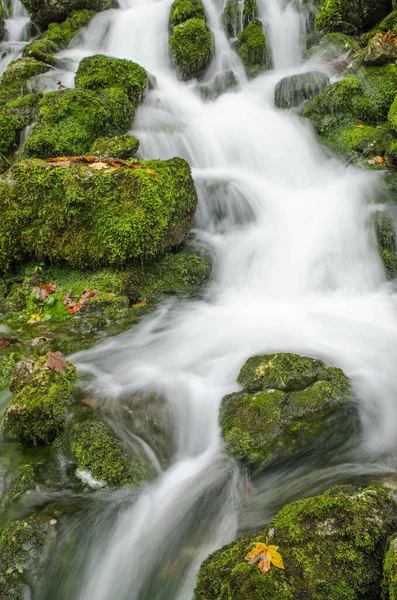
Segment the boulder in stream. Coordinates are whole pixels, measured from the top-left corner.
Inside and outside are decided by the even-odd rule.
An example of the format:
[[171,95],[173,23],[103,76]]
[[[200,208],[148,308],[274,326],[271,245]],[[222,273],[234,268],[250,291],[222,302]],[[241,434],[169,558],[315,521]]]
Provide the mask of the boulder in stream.
[[319,93],[329,85],[329,78],[323,73],[316,71],[285,77],[278,82],[275,89],[275,105],[279,108],[289,108],[301,105],[305,101],[309,100]]
[[208,68],[212,59],[213,51],[213,37],[211,32],[204,19],[205,18],[192,18],[173,27],[169,43],[170,50],[179,76],[182,80],[188,80],[194,78],[198,79],[204,75]]
[[[396,506],[390,492],[378,487],[356,488],[352,486],[336,486],[319,495],[288,504],[277,514],[264,531],[237,540],[210,555],[203,563],[199,572],[194,600],[315,600],[348,598],[352,600],[379,600],[382,577],[382,562],[388,536],[395,530],[397,515]],[[285,569],[270,565],[270,570],[262,575],[257,564],[248,564],[246,557],[257,543],[277,546],[282,557]]]
[[355,414],[355,405],[352,399],[349,381],[341,369],[324,365],[321,361],[293,354],[282,354],[261,355],[250,358],[242,368],[237,380],[244,388],[242,391],[225,396],[221,402],[220,419],[222,433],[228,452],[253,468],[258,468],[265,462],[269,464],[275,460],[289,456],[297,450],[317,441],[324,435],[331,435],[332,431],[339,430],[335,423],[340,424],[347,421],[346,416],[351,413]]

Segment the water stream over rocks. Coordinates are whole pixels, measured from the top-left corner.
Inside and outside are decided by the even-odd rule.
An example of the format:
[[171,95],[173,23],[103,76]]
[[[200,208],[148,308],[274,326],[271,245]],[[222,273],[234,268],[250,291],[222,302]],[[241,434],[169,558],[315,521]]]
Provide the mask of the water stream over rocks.
[[[262,525],[286,501],[323,490],[334,482],[365,479],[366,473],[381,478],[394,471],[397,434],[397,320],[395,288],[385,279],[369,217],[379,184],[375,175],[351,168],[325,155],[309,125],[291,112],[274,109],[274,86],[283,76],[307,69],[301,59],[301,41],[305,23],[294,2],[260,0],[260,15],[268,29],[275,70],[248,82],[237,56],[232,50],[221,25],[223,0],[204,0],[209,25],[215,37],[216,54],[204,84],[223,72],[233,70],[240,85],[212,102],[203,102],[193,84],[178,81],[168,53],[168,19],[171,0],[121,0],[121,9],[99,13],[82,34],[79,45],[57,55],[68,67],[62,74],[62,84],[72,86],[74,72],[81,58],[98,52],[139,62],[156,82],[136,116],[134,134],[141,142],[141,155],[146,158],[183,157],[191,163],[200,201],[194,232],[210,248],[214,258],[214,277],[203,301],[168,302],[137,327],[90,350],[72,356],[89,389],[111,403],[128,394],[154,388],[167,398],[173,413],[177,449],[173,464],[143,491],[97,492],[64,539],[77,539],[75,556],[49,574],[45,600],[188,600],[192,595],[199,564],[211,551],[234,539],[238,534]],[[276,351],[298,352],[341,367],[352,381],[358,400],[364,431],[324,460],[319,453],[298,466],[263,477],[259,473],[251,484],[233,461],[223,455],[218,423],[219,404],[224,394],[237,390],[236,375],[248,356]]]

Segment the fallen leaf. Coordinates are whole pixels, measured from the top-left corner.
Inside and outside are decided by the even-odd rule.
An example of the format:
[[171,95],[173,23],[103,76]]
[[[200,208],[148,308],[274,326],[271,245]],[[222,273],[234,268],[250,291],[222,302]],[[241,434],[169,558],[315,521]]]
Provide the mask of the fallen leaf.
[[270,569],[272,563],[276,568],[284,569],[283,559],[278,551],[278,546],[270,545],[268,547],[265,543],[257,542],[252,550],[248,554],[244,559],[250,564],[258,563],[258,567],[262,574],[267,573]]
[[371,159],[367,160],[368,164],[380,164],[384,163],[384,159],[380,156],[376,156]]
[[65,371],[69,369],[69,367],[62,353],[58,351],[56,352],[47,352],[46,357],[47,357],[46,364],[49,368],[61,374],[65,374]]
[[0,338],[0,347],[2,347],[6,348],[11,345],[19,343],[20,340],[16,338]]
[[355,127],[363,129],[366,127],[362,124],[360,124]]
[[68,292],[63,299],[64,305],[65,303],[65,308],[70,314],[74,314],[79,311],[81,307],[87,300],[101,295],[102,292],[95,290],[91,290],[88,288],[86,288],[81,296],[78,300],[78,302],[71,301],[71,291]]
[[51,519],[49,522],[50,525],[52,526],[56,524],[57,522],[57,520],[55,519]]
[[106,162],[97,162],[89,165],[93,169],[98,170],[107,169],[111,166],[110,165],[105,163]]
[[30,318],[27,320],[26,324],[31,324],[35,322],[39,322],[41,319],[41,317],[37,314],[32,314]]
[[147,301],[148,300],[144,299],[143,300],[136,304],[132,305],[132,308],[139,308],[143,307],[147,305]]

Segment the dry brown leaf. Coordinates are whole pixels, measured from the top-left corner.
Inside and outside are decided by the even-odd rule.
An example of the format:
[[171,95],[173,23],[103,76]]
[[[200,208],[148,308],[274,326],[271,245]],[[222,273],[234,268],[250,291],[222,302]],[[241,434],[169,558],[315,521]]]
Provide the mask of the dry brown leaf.
[[138,303],[133,305],[132,304],[132,308],[139,308],[143,307],[147,305],[147,301],[146,298],[144,299]]
[[20,340],[16,338],[0,338],[0,347],[6,348],[11,345],[19,343]]
[[69,367],[62,353],[58,351],[56,352],[47,352],[46,357],[47,357],[46,364],[49,368],[61,374],[65,374],[65,371],[69,369]]

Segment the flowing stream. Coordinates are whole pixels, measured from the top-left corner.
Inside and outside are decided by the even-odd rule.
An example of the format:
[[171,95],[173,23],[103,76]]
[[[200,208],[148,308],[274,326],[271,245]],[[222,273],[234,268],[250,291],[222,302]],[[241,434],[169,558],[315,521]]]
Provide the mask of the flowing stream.
[[0,75],[2,75],[9,63],[18,56],[26,44],[25,40],[29,32],[28,27],[30,22],[30,18],[23,6],[20,0],[10,0],[3,2],[5,16],[5,41],[0,42]]
[[[273,101],[275,84],[284,75],[312,68],[300,60],[304,19],[297,4],[277,0],[260,0],[260,15],[268,30],[275,69],[249,82],[220,25],[224,0],[204,0],[209,22],[215,38],[216,54],[204,83],[232,68],[240,84],[211,103],[202,101],[193,83],[179,83],[168,54],[168,16],[172,0],[121,0],[121,9],[99,13],[80,37],[77,46],[59,54],[71,68],[63,73],[63,84],[73,86],[73,73],[82,57],[99,52],[136,61],[146,68],[157,82],[137,114],[133,133],[141,142],[141,155],[146,158],[183,157],[191,163],[200,201],[195,223],[195,236],[213,252],[214,276],[203,300],[168,302],[132,330],[72,357],[91,389],[111,402],[140,390],[155,389],[167,398],[173,413],[177,451],[173,464],[142,491],[96,492],[96,501],[73,529],[78,541],[73,560],[50,575],[45,600],[190,600],[201,561],[213,550],[234,539],[240,533],[262,525],[285,502],[297,496],[310,495],[338,481],[363,477],[370,472],[380,477],[393,475],[397,435],[397,322],[395,288],[386,281],[370,222],[371,207],[380,185],[374,174],[347,167],[324,153],[308,123],[291,112],[276,110]],[[359,401],[362,431],[325,459],[314,454],[305,464],[250,481],[234,462],[223,454],[218,422],[219,405],[224,394],[239,389],[235,381],[240,368],[249,355],[285,350],[316,357],[341,367],[351,379]]]

